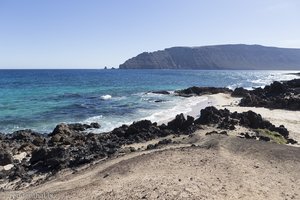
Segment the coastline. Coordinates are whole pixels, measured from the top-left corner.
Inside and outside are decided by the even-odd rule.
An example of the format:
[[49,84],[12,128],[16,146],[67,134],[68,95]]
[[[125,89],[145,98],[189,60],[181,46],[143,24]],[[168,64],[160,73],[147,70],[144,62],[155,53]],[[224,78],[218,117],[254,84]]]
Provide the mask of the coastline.
[[[206,101],[196,102],[187,115],[191,116],[178,115],[164,125],[144,120],[134,123],[129,126],[123,126],[115,129],[111,132],[103,134],[85,133],[86,129],[99,126],[95,124],[88,125],[72,124],[60,124],[49,136],[42,136],[31,132],[21,131],[11,136],[2,135],[0,139],[10,145],[16,145],[19,149],[14,149],[14,159],[20,161],[1,167],[0,174],[3,179],[0,183],[1,195],[5,198],[10,198],[18,193],[18,199],[26,199],[26,194],[50,194],[57,199],[63,199],[67,196],[72,196],[72,199],[101,198],[112,199],[134,199],[158,197],[165,198],[226,198],[230,195],[241,198],[265,198],[280,199],[289,195],[292,199],[300,196],[299,192],[300,151],[299,144],[294,144],[299,138],[300,111],[238,106],[244,97],[232,97],[233,92],[219,93],[224,89],[206,88],[194,88],[186,91],[196,92],[201,91],[198,95]],[[25,149],[17,145],[30,143]],[[268,186],[277,184],[282,183],[280,188]],[[201,94],[204,92],[209,91],[213,94]],[[211,189],[217,190],[212,194]],[[22,159],[25,165],[20,164]],[[259,185],[260,191],[256,190]]]
[[[293,71],[248,71],[217,70],[219,71],[203,70],[196,71],[194,70],[139,70],[135,71],[113,70],[50,70],[24,71],[13,70],[15,71],[1,73],[1,82],[8,88],[2,88],[0,92],[5,95],[1,95],[0,106],[1,110],[0,119],[0,132],[5,133],[11,133],[18,130],[25,129],[30,129],[44,133],[51,132],[58,123],[87,123],[96,122],[100,123],[104,131],[103,132],[109,131],[117,126],[139,120],[151,114],[154,109],[159,110],[159,106],[163,109],[168,107],[164,105],[174,102],[167,97],[160,98],[159,96],[143,95],[148,91],[164,90],[171,91],[192,86],[204,86],[227,87],[233,89],[237,87],[251,88],[264,86],[276,80],[288,80],[298,77],[294,75],[285,74]],[[22,82],[14,78],[22,75],[24,80],[28,80],[28,86],[29,90],[22,89]],[[103,100],[104,95],[111,95],[111,99]],[[43,83],[43,90],[38,87],[40,83]],[[31,74],[37,78],[33,80]],[[137,73],[141,78],[136,78]],[[62,77],[69,77],[68,79],[60,78]],[[13,87],[15,83],[19,87]],[[169,117],[175,117],[175,113]],[[153,102],[156,100],[161,102]]]
[[232,112],[245,112],[249,110],[251,110],[256,113],[260,114],[263,118],[271,122],[276,126],[283,125],[289,130],[291,137],[298,141],[300,141],[300,111],[294,111],[279,109],[271,109],[259,107],[246,107],[238,106],[238,104],[241,98],[235,97],[231,97],[230,95],[226,94],[214,94],[216,95],[211,95],[209,96],[215,100],[215,102],[214,106],[219,109],[223,109],[225,108],[231,111]]

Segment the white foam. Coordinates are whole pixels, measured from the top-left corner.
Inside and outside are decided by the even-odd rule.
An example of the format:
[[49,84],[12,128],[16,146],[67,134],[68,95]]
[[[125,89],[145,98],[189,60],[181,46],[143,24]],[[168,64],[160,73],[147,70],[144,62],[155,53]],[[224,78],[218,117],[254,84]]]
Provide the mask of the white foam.
[[112,98],[112,96],[110,95],[105,95],[101,96],[101,99],[103,100],[107,100]]
[[[137,96],[141,98],[139,99],[150,103],[157,98],[162,99],[167,101],[161,104],[156,104],[155,109],[139,109],[134,113],[126,115],[120,116],[96,116],[89,118],[81,123],[85,123],[98,122],[102,128],[93,130],[93,132],[98,133],[111,131],[115,128],[119,127],[124,124],[128,125],[136,121],[144,119],[150,120],[159,124],[168,122],[173,119],[176,115],[181,113],[195,117],[199,117],[200,113],[200,110],[208,106],[216,104],[210,100],[208,96],[199,96],[186,98],[173,95],[174,91],[170,91],[172,95],[166,95],[151,93],[146,93],[142,92],[133,94],[133,96]],[[288,80],[292,79],[297,76],[291,75],[283,75],[281,71],[268,76],[263,79],[258,77],[256,80],[248,80],[256,85],[263,86],[273,82],[275,80]],[[241,84],[237,83],[227,87],[233,89],[237,87],[241,87]],[[104,95],[100,97],[105,100],[113,98],[111,95]],[[251,87],[247,87],[247,89],[254,89]],[[121,100],[125,97],[121,97],[120,96]]]
[[190,115],[194,117],[198,117],[201,109],[206,107],[212,103],[208,101],[208,97],[204,96],[192,97],[187,98],[181,97],[171,97],[174,99],[156,109],[151,110],[147,109],[140,109],[135,113],[127,116],[101,116],[103,115],[91,117],[81,122],[88,124],[94,122],[98,122],[101,126],[101,128],[92,130],[95,133],[107,132],[112,130],[123,125],[124,124],[129,125],[135,121],[144,120],[149,120],[153,122],[157,122],[159,124],[166,123],[173,119],[178,114],[183,113],[186,117],[186,115]]
[[[196,115],[198,114],[200,110],[193,112],[194,108],[195,108],[200,104],[204,104],[202,103],[207,102],[208,98],[204,96],[200,97],[178,98],[178,100],[172,103],[175,103],[175,105],[169,108],[153,111],[155,112],[146,117],[145,117],[141,119],[146,119],[152,121],[152,122],[156,122],[160,124],[165,123],[173,119],[178,114],[182,113],[185,115]],[[195,117],[197,116],[192,116]]]
[[97,116],[91,117],[83,121],[83,123],[87,123],[86,124],[94,122],[100,122],[103,118],[103,116],[101,115],[99,116]]
[[121,96],[119,97],[115,97],[112,99],[119,101],[127,99],[127,97],[125,96]]
[[262,77],[255,80],[248,80],[251,82],[255,84],[259,84],[262,88],[263,87],[266,85],[268,85],[275,81],[284,81],[291,80],[295,78],[298,78],[297,75],[290,74],[287,72],[284,73],[284,74],[281,72],[275,72],[271,74],[270,74],[267,76]]
[[137,118],[136,120],[128,119],[130,118],[129,116],[123,117],[122,116],[118,117],[105,117],[101,115],[99,116],[97,116],[91,117],[81,122],[82,123],[89,124],[93,122],[96,122],[100,124],[102,128],[90,130],[92,131],[90,132],[97,133],[108,132],[113,130],[113,129],[121,126],[124,124],[128,125],[132,123],[133,121],[137,121]]

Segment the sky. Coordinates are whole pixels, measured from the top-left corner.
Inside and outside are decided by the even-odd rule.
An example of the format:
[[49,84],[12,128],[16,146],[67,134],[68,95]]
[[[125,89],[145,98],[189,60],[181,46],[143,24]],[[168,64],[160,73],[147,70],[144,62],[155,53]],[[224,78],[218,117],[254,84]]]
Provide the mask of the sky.
[[294,0],[0,0],[0,68],[84,68],[90,68],[117,67],[128,59],[141,53],[154,51],[176,46],[200,46],[222,44],[259,44],[269,46],[300,48],[300,0]]

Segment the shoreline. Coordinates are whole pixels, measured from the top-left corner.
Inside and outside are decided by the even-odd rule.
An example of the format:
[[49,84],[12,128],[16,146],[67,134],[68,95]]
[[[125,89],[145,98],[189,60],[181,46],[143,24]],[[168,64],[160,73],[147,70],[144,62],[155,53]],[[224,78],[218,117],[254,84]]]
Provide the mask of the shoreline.
[[[0,153],[7,164],[0,167],[0,193],[7,197],[17,191],[21,194],[31,192],[40,193],[46,191],[55,194],[57,199],[63,199],[66,194],[71,195],[70,191],[74,192],[74,199],[94,197],[108,197],[112,194],[117,198],[125,192],[124,196],[137,198],[130,188],[135,189],[140,186],[146,190],[150,186],[142,184],[147,180],[158,180],[153,183],[163,182],[163,177],[171,177],[177,181],[168,180],[165,184],[172,183],[174,190],[182,183],[189,184],[185,181],[181,182],[186,175],[196,178],[197,170],[204,170],[197,167],[201,160],[209,159],[208,165],[210,169],[215,169],[213,173],[205,171],[200,175],[207,177],[207,181],[215,177],[214,174],[229,173],[228,168],[217,169],[213,167],[218,165],[221,157],[235,164],[231,166],[234,170],[241,162],[258,163],[253,166],[242,166],[249,171],[258,167],[264,170],[269,170],[266,179],[273,173],[279,173],[273,170],[274,166],[285,169],[285,163],[289,163],[290,169],[282,176],[287,178],[284,182],[287,188],[296,188],[300,185],[296,182],[292,182],[300,169],[300,148],[296,141],[300,140],[300,121],[299,117],[300,111],[239,106],[244,97],[231,97],[235,91],[230,92],[226,89],[218,88],[188,88],[184,93],[178,90],[178,95],[182,94],[187,98],[191,98],[189,92],[207,99],[201,102],[196,103],[190,112],[185,115],[178,115],[163,125],[145,120],[138,121],[128,126],[124,125],[110,132],[101,134],[85,133],[91,128],[96,128],[100,124],[60,124],[48,135],[42,135],[32,132],[20,131],[11,135],[0,135],[1,144]],[[135,181],[126,190],[122,190],[120,184],[125,184],[128,177],[126,174],[130,174],[130,179]],[[184,162],[177,162],[176,159],[188,159],[186,162],[195,167],[186,171]],[[157,166],[163,176],[159,176],[147,166]],[[95,193],[91,184],[104,189]],[[261,177],[256,177],[255,173],[251,175],[262,183],[266,184]],[[235,180],[227,177],[224,181],[234,184]],[[175,170],[179,175],[168,174],[168,170]],[[219,161],[215,162],[204,156],[206,154]],[[275,175],[274,180],[283,181],[281,176]],[[114,192],[108,187],[103,187],[103,183],[113,187]],[[204,190],[199,181],[193,183]],[[94,182],[87,177],[93,177],[98,181]],[[156,163],[147,162],[152,157]],[[296,189],[292,195],[299,196]],[[200,193],[192,193],[192,198]],[[257,193],[257,197],[263,197],[261,193]],[[265,151],[260,153],[256,150],[261,149]],[[79,197],[82,192],[87,196]],[[176,171],[180,165],[182,171]],[[143,173],[148,179],[144,177],[140,178]],[[196,163],[193,157],[199,159]],[[250,185],[251,191],[255,188]],[[269,160],[270,155],[274,160]],[[253,194],[243,191],[248,195]],[[249,154],[243,154],[243,150]],[[265,188],[267,192],[271,188]],[[212,94],[207,94],[208,90]],[[278,153],[276,149],[281,149]],[[134,170],[130,171],[135,165]],[[257,149],[253,148],[253,144]],[[245,176],[242,172],[241,176]]]
[[[103,92],[93,87],[95,84],[82,85],[86,90],[77,89],[73,91],[64,87],[54,84],[53,87],[57,87],[58,91],[56,92],[46,88],[42,91],[35,90],[34,84],[43,80],[35,81],[31,86],[35,95],[32,98],[32,102],[25,94],[30,95],[29,91],[25,93],[17,88],[9,87],[5,96],[0,103],[2,111],[1,119],[2,123],[0,132],[7,133],[23,129],[32,129],[38,132],[50,132],[54,129],[56,125],[62,122],[69,123],[89,123],[91,122],[83,122],[90,119],[90,121],[96,120],[100,125],[103,121],[103,127],[109,127],[104,132],[110,130],[110,121],[123,123],[136,121],[148,114],[133,113],[141,108],[146,112],[151,112],[151,109],[159,108],[161,104],[168,104],[168,102],[157,103],[153,104],[149,107],[146,101],[137,102],[137,107],[126,106],[127,103],[134,103],[137,98],[133,96],[138,93],[144,93],[150,90],[159,90],[164,89],[169,90],[180,89],[194,85],[199,86],[206,85],[227,87],[232,89],[239,86],[248,87],[260,87],[270,83],[275,80],[289,80],[297,76],[293,74],[289,76],[288,71],[282,72],[275,71],[263,72],[252,71],[248,72],[223,71],[211,72],[210,70],[196,73],[190,72],[184,73],[182,77],[177,76],[182,72],[177,72],[171,73],[171,77],[175,84],[171,84],[167,81],[163,80],[159,85],[156,84],[152,86],[145,83],[152,82],[147,73],[142,73],[146,81],[138,80],[138,86],[131,89],[125,89],[130,87],[130,78],[136,73],[129,73],[129,77],[124,79],[126,85],[116,88],[116,91],[110,91],[109,88],[104,87]],[[63,82],[62,86],[70,84],[71,88],[75,88],[77,81],[73,76],[69,82],[64,80],[56,80]],[[38,79],[48,80],[44,73],[37,72]],[[111,95],[112,99],[104,101],[98,99],[105,95]],[[5,81],[9,83],[15,80],[12,72]],[[212,79],[217,75],[223,83],[222,85]],[[79,74],[91,75],[94,77],[93,73],[83,71]],[[103,77],[103,73],[97,73],[97,80]],[[154,75],[155,82],[159,81],[159,76]],[[66,75],[74,75],[74,73],[69,72],[63,73]],[[27,73],[24,73],[25,78],[30,78]],[[253,74],[249,80],[244,78]],[[13,95],[14,93],[22,95],[20,97]],[[116,73],[113,77],[123,75]],[[169,73],[162,72],[162,74],[168,75]],[[227,79],[226,74],[231,74]],[[128,91],[124,95],[123,90]],[[13,98],[17,98],[16,104]],[[19,114],[17,110],[23,110]],[[122,100],[117,100],[120,98],[125,98]],[[205,76],[208,78],[206,82]],[[113,108],[109,108],[112,104]],[[90,118],[95,117],[96,119]]]
[[214,97],[216,102],[215,107],[219,109],[223,109],[225,108],[231,111],[232,112],[245,112],[251,110],[254,112],[259,114],[265,119],[277,126],[283,125],[289,130],[291,137],[298,141],[300,141],[300,111],[294,111],[279,109],[271,109],[259,107],[242,107],[237,105],[241,98],[235,97],[231,97],[230,95],[226,94],[216,94],[211,96],[213,99]]

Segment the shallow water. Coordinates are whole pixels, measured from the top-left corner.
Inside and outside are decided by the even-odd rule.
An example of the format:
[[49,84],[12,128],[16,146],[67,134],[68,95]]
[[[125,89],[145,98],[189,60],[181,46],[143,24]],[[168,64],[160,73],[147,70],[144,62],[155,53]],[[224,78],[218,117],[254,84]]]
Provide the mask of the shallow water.
[[227,87],[232,89],[236,87],[261,87],[275,80],[289,80],[297,77],[293,75],[289,75],[290,71],[230,71],[224,70],[220,71],[192,70],[0,70],[0,132],[10,132],[21,129],[30,128],[42,132],[50,132],[59,122],[99,122],[102,126],[101,131],[108,131],[122,124],[145,118],[155,121],[161,121],[172,117],[181,112],[186,113],[190,111],[192,105],[205,100],[200,98],[194,100],[178,97],[148,93],[146,91],[161,90],[167,90],[172,91],[185,88],[192,86],[204,86]]

